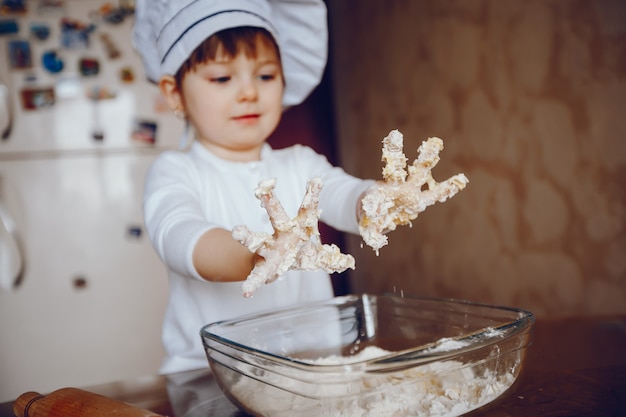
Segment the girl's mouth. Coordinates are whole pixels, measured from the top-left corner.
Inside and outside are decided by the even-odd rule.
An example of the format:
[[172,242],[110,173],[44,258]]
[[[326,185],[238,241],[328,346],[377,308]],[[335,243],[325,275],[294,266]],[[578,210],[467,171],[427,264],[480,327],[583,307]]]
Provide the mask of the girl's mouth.
[[234,121],[245,124],[251,124],[255,122],[260,118],[260,114],[244,114],[246,115],[237,116],[233,118]]

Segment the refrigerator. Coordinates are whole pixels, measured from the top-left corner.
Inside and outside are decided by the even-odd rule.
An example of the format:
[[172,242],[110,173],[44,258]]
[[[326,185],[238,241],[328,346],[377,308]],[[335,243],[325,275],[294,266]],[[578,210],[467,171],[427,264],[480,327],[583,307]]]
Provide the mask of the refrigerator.
[[148,168],[159,152],[176,147],[185,125],[163,106],[157,87],[145,80],[139,56],[132,48],[133,1],[110,2],[87,0],[2,1],[0,20],[0,171],[0,402],[9,401],[26,391],[48,392],[66,386],[84,387],[156,374],[163,355],[159,334],[168,291],[166,270],[154,252],[144,229],[141,209],[143,181]]

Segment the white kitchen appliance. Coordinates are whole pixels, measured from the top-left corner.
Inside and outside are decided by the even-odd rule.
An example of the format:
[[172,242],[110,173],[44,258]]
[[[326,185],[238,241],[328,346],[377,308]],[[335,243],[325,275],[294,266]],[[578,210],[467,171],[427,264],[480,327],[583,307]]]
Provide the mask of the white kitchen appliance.
[[[66,386],[84,386],[156,374],[162,355],[160,328],[167,297],[167,274],[143,230],[141,209],[143,181],[149,165],[160,150],[177,146],[184,124],[166,111],[158,110],[158,88],[145,81],[140,59],[131,46],[132,14],[122,13],[112,20],[106,1],[70,0],[64,1],[26,1],[27,13],[2,16],[18,23],[18,31],[0,35],[0,99],[0,128],[4,137],[0,141],[0,402],[11,400],[26,391],[46,392]],[[68,47],[63,46],[60,20],[88,24],[88,44]],[[30,66],[22,67],[13,63],[15,40],[29,44]],[[42,67],[43,55],[63,65],[62,71],[54,73]],[[34,26],[50,28],[47,39],[37,39]]]

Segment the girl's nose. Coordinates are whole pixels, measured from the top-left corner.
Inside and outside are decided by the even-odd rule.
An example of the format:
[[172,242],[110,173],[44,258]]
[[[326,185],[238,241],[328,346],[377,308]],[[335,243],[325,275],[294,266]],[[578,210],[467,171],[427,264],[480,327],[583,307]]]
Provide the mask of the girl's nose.
[[246,80],[241,84],[239,92],[239,96],[240,100],[256,100],[258,96],[258,91],[257,87],[254,82],[254,80]]

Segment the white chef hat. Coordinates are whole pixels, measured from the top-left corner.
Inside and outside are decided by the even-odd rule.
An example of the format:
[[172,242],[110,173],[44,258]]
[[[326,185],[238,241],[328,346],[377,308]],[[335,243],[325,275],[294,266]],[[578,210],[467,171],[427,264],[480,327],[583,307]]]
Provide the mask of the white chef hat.
[[156,83],[163,74],[174,75],[191,54],[205,39],[219,31],[235,27],[248,26],[264,28],[273,35],[280,49],[286,86],[282,105],[289,106],[301,103],[320,82],[327,61],[328,43],[326,8],[323,0],[138,0],[136,4],[135,21],[133,32],[133,45],[142,58],[148,79]]

